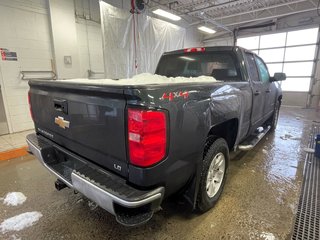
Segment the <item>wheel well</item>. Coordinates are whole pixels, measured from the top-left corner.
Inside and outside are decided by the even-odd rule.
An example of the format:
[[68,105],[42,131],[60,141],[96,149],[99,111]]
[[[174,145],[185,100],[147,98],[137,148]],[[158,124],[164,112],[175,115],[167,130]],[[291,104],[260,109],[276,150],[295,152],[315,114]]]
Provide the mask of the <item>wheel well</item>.
[[228,145],[229,149],[232,149],[234,146],[236,139],[238,131],[238,119],[234,118],[214,126],[210,129],[210,131],[208,135],[208,139],[211,141],[218,137],[224,138],[226,141]]
[[278,100],[281,104],[282,99],[282,95],[278,96]]

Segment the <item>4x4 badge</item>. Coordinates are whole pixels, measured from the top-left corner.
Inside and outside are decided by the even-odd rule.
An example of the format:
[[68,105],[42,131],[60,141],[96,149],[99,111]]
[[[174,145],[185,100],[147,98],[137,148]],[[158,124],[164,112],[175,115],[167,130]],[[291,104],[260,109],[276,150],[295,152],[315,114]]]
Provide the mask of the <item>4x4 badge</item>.
[[164,93],[160,99],[161,100],[169,99],[167,100],[172,101],[177,98],[183,97],[185,99],[189,98],[189,92],[187,91],[181,92],[183,91],[177,91],[179,92],[174,92]]
[[60,127],[64,129],[67,128],[69,128],[70,124],[70,122],[66,120],[64,120],[64,118],[59,116],[55,118],[55,124],[56,124]]

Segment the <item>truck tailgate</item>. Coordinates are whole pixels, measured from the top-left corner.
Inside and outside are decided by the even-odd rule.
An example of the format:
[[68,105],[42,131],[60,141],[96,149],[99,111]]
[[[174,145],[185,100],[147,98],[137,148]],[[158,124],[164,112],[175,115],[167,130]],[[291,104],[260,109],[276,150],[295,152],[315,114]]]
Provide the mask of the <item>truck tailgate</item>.
[[126,140],[125,123],[125,114],[126,100],[121,87],[103,86],[92,86],[80,84],[64,83],[52,81],[29,81],[30,89],[29,94],[33,117],[35,124],[36,132],[53,141],[59,145],[101,166],[117,173],[123,176],[127,176]]

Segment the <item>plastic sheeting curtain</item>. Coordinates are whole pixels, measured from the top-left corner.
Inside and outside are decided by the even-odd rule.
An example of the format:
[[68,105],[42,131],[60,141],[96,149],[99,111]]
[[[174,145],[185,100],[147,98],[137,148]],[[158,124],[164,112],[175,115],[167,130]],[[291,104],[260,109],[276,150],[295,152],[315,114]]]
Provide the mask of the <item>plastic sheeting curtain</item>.
[[186,33],[185,29],[170,23],[141,14],[132,14],[127,10],[120,9],[112,6],[104,2],[100,1],[101,20],[103,39],[105,73],[105,77],[114,79],[131,77],[136,74],[145,72],[154,73],[159,59],[164,52],[183,48]]

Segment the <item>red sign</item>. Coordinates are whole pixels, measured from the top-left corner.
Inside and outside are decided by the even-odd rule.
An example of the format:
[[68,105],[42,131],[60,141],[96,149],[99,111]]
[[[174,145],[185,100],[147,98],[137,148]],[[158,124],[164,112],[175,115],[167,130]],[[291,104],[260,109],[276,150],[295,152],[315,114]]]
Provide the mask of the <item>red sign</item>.
[[1,48],[0,47],[1,55],[1,59],[4,61],[17,61],[17,54],[16,52],[12,52],[7,49]]

